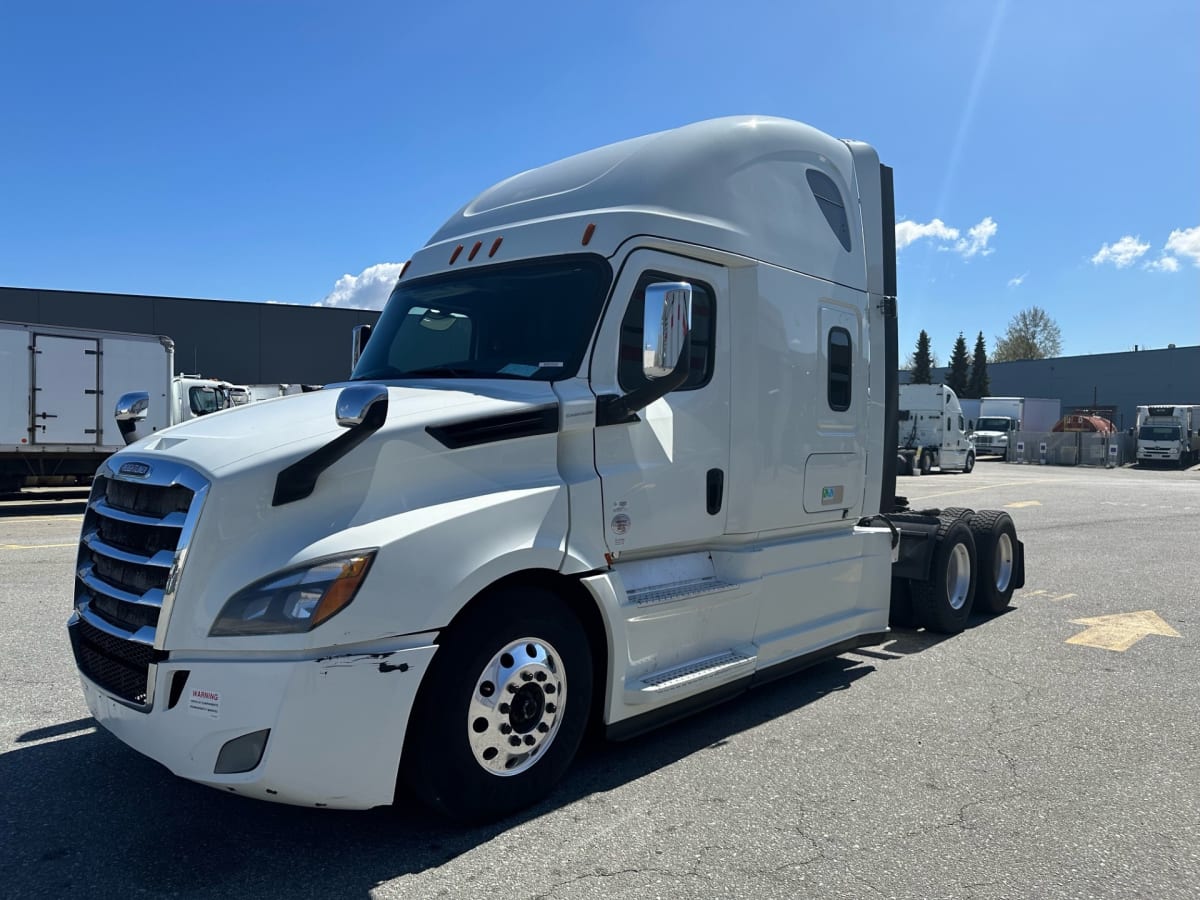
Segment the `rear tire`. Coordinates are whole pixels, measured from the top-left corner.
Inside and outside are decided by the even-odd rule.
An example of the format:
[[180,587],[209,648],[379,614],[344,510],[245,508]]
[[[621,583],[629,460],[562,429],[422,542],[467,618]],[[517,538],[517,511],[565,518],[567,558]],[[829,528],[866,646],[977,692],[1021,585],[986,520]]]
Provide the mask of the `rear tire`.
[[912,582],[913,609],[919,620],[928,630],[946,634],[957,634],[964,630],[972,609],[976,582],[976,549],[971,529],[965,519],[947,516],[943,511],[943,522],[935,536],[936,545],[928,581]]
[[593,671],[589,643],[583,626],[561,597],[536,586],[502,588],[467,612],[444,633],[411,712],[401,765],[401,778],[421,800],[450,819],[468,824],[492,821],[539,802],[554,788],[573,760],[586,727],[592,703]]
[[1015,526],[1009,514],[1001,510],[983,510],[972,515],[969,522],[977,549],[978,573],[975,604],[980,610],[992,614],[998,614],[1009,606],[1014,590],[1019,550]]

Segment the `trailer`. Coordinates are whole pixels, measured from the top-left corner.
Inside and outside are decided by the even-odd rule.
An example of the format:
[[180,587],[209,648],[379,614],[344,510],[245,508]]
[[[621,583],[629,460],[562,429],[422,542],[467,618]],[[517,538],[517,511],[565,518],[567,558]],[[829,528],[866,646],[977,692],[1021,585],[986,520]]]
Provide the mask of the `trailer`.
[[113,402],[123,393],[150,383],[168,384],[173,366],[174,342],[166,336],[0,321],[0,378],[7,387],[5,401],[0,407],[0,492],[10,492],[51,479],[75,479],[86,482],[107,457],[126,445],[110,417]]

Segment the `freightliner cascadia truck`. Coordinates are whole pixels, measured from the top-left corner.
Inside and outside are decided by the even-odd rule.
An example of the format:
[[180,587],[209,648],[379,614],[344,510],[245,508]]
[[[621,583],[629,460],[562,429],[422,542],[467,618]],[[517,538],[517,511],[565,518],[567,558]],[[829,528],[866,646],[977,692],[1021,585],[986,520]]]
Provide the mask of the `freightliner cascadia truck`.
[[1004,511],[909,510],[896,496],[898,366],[892,180],[873,148],[779,118],[739,117],[708,121],[603,147],[512,177],[486,190],[449,219],[403,271],[347,382],[311,393],[260,402],[155,433],[112,456],[95,481],[82,529],[69,631],[88,707],[105,729],[182,777],[248,797],[320,807],[365,808],[391,803],[405,784],[426,804],[459,821],[489,820],[540,800],[566,772],[589,725],[623,739],[834,655],[883,640],[892,619],[952,634],[976,611],[1000,612],[1024,581],[1024,549]]

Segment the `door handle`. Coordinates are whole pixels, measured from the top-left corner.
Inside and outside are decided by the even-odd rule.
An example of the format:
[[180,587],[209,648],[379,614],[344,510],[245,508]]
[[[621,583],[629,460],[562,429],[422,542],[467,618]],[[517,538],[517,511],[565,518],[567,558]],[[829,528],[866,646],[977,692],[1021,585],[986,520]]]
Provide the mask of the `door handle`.
[[724,475],[723,470],[716,468],[708,470],[706,478],[706,506],[708,514],[715,515],[721,511],[723,500],[723,487]]

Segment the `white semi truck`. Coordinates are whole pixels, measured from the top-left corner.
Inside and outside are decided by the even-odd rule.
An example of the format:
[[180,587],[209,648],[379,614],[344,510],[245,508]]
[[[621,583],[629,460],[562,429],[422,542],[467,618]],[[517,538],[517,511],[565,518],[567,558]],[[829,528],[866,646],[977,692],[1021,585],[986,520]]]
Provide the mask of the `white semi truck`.
[[1013,397],[985,397],[980,404],[979,415],[972,438],[978,455],[999,455],[1007,460],[1016,432],[1049,433],[1061,417],[1061,401],[1056,399]]
[[3,321],[0,325],[0,380],[5,386],[5,397],[0,406],[0,492],[10,492],[52,478],[90,478],[103,460],[125,445],[109,415],[114,403],[122,394],[152,382],[165,384],[171,377],[175,347],[170,337]]
[[899,389],[898,436],[898,473],[902,475],[924,475],[936,468],[943,472],[971,473],[975,463],[975,448],[969,436],[967,423],[956,393],[949,386],[942,384],[903,384]]
[[1136,412],[1136,459],[1140,465],[1155,463],[1173,464],[1180,467],[1192,466],[1200,457],[1200,405],[1167,404],[1138,406]]
[[489,819],[538,801],[565,773],[590,722],[616,738],[630,736],[841,652],[882,640],[891,616],[952,634],[973,611],[1001,611],[1024,580],[1024,551],[1006,512],[909,511],[895,498],[898,372],[892,175],[868,144],[837,140],[801,123],[742,116],[709,121],[604,147],[512,177],[483,192],[449,219],[405,268],[347,383],[232,410],[152,435],[111,458],[95,484],[83,524],[69,631],[86,699],[98,723],[182,777],[250,797],[320,807],[362,808],[391,803],[400,782],[437,810],[460,820]]

